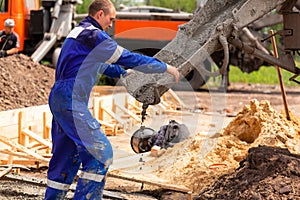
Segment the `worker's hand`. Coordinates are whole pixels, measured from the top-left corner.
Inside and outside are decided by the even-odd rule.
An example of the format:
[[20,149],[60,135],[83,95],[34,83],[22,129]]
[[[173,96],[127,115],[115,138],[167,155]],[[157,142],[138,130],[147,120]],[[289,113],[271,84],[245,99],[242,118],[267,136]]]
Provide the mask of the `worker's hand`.
[[126,72],[126,76],[127,76],[133,73],[134,70],[130,69],[127,69]]
[[0,37],[0,42],[2,42],[6,40],[7,36],[5,35],[4,35]]
[[4,57],[7,56],[7,52],[4,50],[0,50],[0,57]]
[[179,77],[180,75],[178,69],[175,67],[167,64],[167,68],[166,72],[167,72],[172,75],[173,75],[177,84],[179,81]]

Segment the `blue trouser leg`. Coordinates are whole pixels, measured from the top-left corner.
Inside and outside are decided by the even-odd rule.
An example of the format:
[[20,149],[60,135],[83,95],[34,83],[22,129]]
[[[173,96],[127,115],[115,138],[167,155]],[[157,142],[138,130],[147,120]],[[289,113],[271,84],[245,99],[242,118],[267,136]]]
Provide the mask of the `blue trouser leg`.
[[[58,188],[60,187],[64,188],[59,191],[53,187],[48,186],[46,193],[46,199],[59,199],[55,195],[61,197],[66,194],[65,187],[72,183],[73,179],[77,172],[81,161],[82,163],[82,173],[79,179],[74,197],[74,199],[102,199],[102,194],[105,183],[105,176],[109,166],[112,161],[113,153],[111,144],[105,135],[100,129],[100,125],[98,121],[94,119],[87,107],[87,98],[76,94],[81,93],[78,91],[72,93],[72,81],[62,81],[55,84],[50,94],[49,100],[49,104],[54,120],[52,129],[53,151],[53,157],[49,165],[48,175],[48,179],[58,184]],[[78,157],[80,162],[76,162],[76,167],[72,165],[74,160],[77,160]],[[69,171],[64,170],[71,168],[73,169]]]
[[[61,129],[53,130],[53,141],[54,145],[53,152],[53,157],[49,165],[48,175],[48,179],[61,183],[67,184],[71,184],[71,179],[73,179],[78,169],[78,166],[72,170],[72,177],[66,181],[62,175],[63,169],[70,167],[72,159],[65,159],[69,157],[79,158],[82,163],[82,170],[84,175],[79,179],[74,199],[102,199],[102,194],[105,183],[105,176],[109,166],[112,161],[113,154],[111,145],[105,134],[100,129],[100,124],[93,118],[88,110],[80,112],[75,111],[71,112],[66,112],[54,113],[54,117],[59,122],[59,126],[55,121],[53,127],[57,127]],[[50,196],[63,196],[67,193],[61,189],[61,191],[48,187],[46,194],[46,198],[50,199]]]
[[78,181],[76,191],[74,196],[74,200],[97,199],[102,199],[102,194],[104,189],[105,183],[105,178],[108,168],[112,161],[113,154],[111,145],[109,141],[105,135],[100,129],[100,124],[87,112],[82,116],[83,112],[81,112],[77,115],[76,111],[73,115],[74,119],[77,129],[78,133],[84,133],[83,135],[79,135],[81,139],[82,145],[78,145],[78,152],[82,162],[82,172],[83,172]]
[[106,174],[108,170],[108,166],[106,166],[100,162],[92,155],[91,155],[89,151],[83,150],[79,152],[80,156],[80,157],[84,158],[83,163],[82,161],[83,170],[82,168],[83,173],[87,173],[91,175],[93,177],[88,177],[88,178],[80,176],[80,177],[77,184],[76,191],[74,196],[74,200],[84,200],[88,199],[91,200],[95,200],[102,199],[103,193],[104,188],[106,180]]
[[[71,184],[73,180],[76,175],[78,170],[81,163],[78,152],[77,153],[77,148],[75,144],[63,131],[59,124],[53,119],[52,126],[52,133],[53,149],[52,151],[53,155],[50,161],[49,166],[48,173],[48,186],[46,190],[45,199],[54,200],[64,199],[67,192],[68,188],[67,186]],[[66,186],[66,188],[62,190],[61,186]],[[53,184],[49,184],[50,180]]]

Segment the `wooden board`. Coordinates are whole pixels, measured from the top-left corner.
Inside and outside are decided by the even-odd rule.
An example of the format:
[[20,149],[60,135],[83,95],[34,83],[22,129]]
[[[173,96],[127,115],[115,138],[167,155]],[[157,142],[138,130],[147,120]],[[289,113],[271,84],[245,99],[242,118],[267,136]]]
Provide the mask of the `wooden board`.
[[44,126],[43,128],[44,113],[46,113],[46,120],[47,120],[46,124],[51,124],[52,116],[48,105],[40,105],[42,106],[37,106],[25,108],[11,110],[5,111],[0,112],[0,135],[7,136],[5,137],[13,138],[18,137],[19,114],[21,111],[22,113],[22,123],[24,127],[23,128],[31,126],[33,131],[41,133],[43,132]]
[[188,187],[178,185],[170,184],[165,180],[161,179],[158,177],[153,175],[149,176],[143,175],[131,175],[120,172],[117,173],[113,172],[109,172],[108,175],[110,177],[119,178],[125,180],[137,182],[160,187],[166,189],[187,193],[191,193],[192,192],[191,189],[187,188]]
[[43,157],[37,153],[34,153],[36,152],[30,150],[23,146],[15,142],[14,142],[3,136],[0,136],[0,142],[1,142],[13,148],[30,156],[35,160],[40,162],[44,162],[48,163],[49,161],[49,159]]
[[144,162],[150,161],[156,158],[149,156],[150,154],[150,152],[145,152],[147,153],[139,154],[127,155],[126,157],[118,158],[119,159],[114,159],[113,163],[110,167],[110,170],[113,171],[118,171],[122,169],[126,169],[130,168],[137,167],[143,164],[143,162]]

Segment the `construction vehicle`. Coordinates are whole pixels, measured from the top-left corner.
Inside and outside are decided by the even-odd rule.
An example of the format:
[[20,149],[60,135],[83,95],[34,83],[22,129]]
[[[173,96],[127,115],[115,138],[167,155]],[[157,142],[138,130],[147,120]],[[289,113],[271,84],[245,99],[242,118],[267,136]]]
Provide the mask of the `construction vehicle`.
[[38,0],[30,0],[32,1],[26,0],[0,0],[0,29],[4,29],[4,21],[9,18],[10,18],[14,19],[16,26],[14,29],[15,32],[17,32],[20,38],[20,51],[24,51],[24,46],[25,41],[29,40],[30,37],[29,34],[31,28],[29,27],[30,19],[30,11],[33,10],[38,10],[40,7],[40,1]]
[[[295,74],[290,80],[300,83],[296,79],[300,74],[300,69],[296,66],[293,55],[299,54],[300,44],[299,34],[300,20],[300,13],[294,10],[297,5],[297,0],[214,0],[208,0],[202,9],[196,11],[193,16],[193,19],[184,25],[180,26],[175,38],[156,54],[155,57],[172,65],[177,66],[182,75],[185,76],[190,72],[195,69],[203,76],[215,77],[226,73],[230,58],[230,54],[229,49],[232,47],[249,55]],[[277,58],[265,51],[258,45],[257,40],[250,40],[251,46],[240,39],[241,33],[252,23],[268,14],[275,11],[283,17],[283,30],[276,33],[282,37],[284,46],[282,54]],[[122,82],[126,87],[128,92],[146,106],[160,103],[160,97],[170,88],[174,86],[173,77],[167,74],[141,75],[140,72],[135,72],[126,77],[122,78]],[[221,50],[223,51],[222,65],[219,70],[212,72],[203,67],[206,60],[213,54]]]
[[20,52],[31,56],[33,60],[38,62],[46,56],[53,56],[53,60],[57,60],[59,51],[55,51],[56,48],[60,46],[64,39],[74,26],[75,22],[74,16],[76,4],[81,4],[82,0],[5,0],[0,0],[0,28],[3,28],[3,22],[8,18],[14,19],[16,23],[15,32],[19,35],[20,41]]
[[[16,23],[15,32],[20,36],[20,51],[30,56],[34,61],[38,62],[47,57],[53,62],[54,66],[58,57],[60,50],[63,41],[71,30],[76,25],[76,20],[84,18],[88,14],[76,14],[75,10],[75,6],[81,4],[83,0],[0,0],[0,28],[4,28],[3,23],[5,19],[10,18],[14,19]],[[170,9],[155,7],[143,7],[143,15],[139,12],[131,12],[134,10],[123,10],[117,13],[117,18],[109,34],[113,37],[125,47],[131,50],[137,50],[148,55],[154,55],[158,50],[154,51],[144,48],[151,46],[152,49],[160,49],[163,47],[175,37],[177,31],[178,25],[185,23],[191,19],[191,14],[179,12],[175,13]],[[156,32],[149,31],[150,27],[157,28]],[[145,31],[148,27],[148,34],[145,35]],[[140,40],[147,37],[147,40]],[[149,11],[147,15],[146,10]],[[129,8],[133,9],[134,7]]]
[[[193,16],[191,13],[177,12],[177,14],[174,10],[163,8],[147,6],[138,6],[134,7],[124,8],[118,12],[116,21],[110,33],[120,45],[128,49],[142,53],[151,56],[153,56],[168,44],[175,36],[179,26],[188,22]],[[267,54],[271,54],[268,48],[269,43],[267,41],[263,42],[259,41],[266,37],[263,31],[264,28],[283,23],[282,15],[275,12],[268,12],[242,29],[239,38],[251,46],[256,47],[263,51]],[[270,64],[264,60],[245,53],[239,50],[235,47],[231,45],[229,53],[229,61],[225,71],[221,73],[222,77],[222,81],[221,85],[226,91],[229,84],[229,65],[233,65],[238,67],[244,72],[250,73],[251,72],[257,70],[262,66],[268,66]],[[196,90],[206,83],[210,77],[195,69],[191,69],[191,71],[186,75],[184,80],[183,80],[171,88],[175,89],[192,89]],[[215,51],[210,55],[214,63],[220,68],[222,67],[224,54],[222,51]],[[205,59],[203,66],[207,71],[212,71],[212,63]],[[202,12],[207,1],[199,1],[199,5],[196,13]]]
[[[256,37],[256,33],[264,27],[284,21],[284,25],[296,27],[292,18],[298,17],[297,13],[287,15],[285,10],[273,16],[273,20],[265,20],[275,8],[283,4],[298,8],[300,3],[295,0],[285,1],[275,1],[265,0],[261,2],[257,0],[239,1],[228,0],[219,4],[224,7],[214,8],[219,5],[210,0],[203,2],[193,14],[173,11],[169,9],[153,7],[144,7],[125,9],[117,12],[117,18],[112,29],[109,33],[120,45],[130,50],[140,52],[160,59],[176,66],[185,66],[182,75],[186,78],[193,89],[197,89],[206,82],[210,76],[222,75],[228,78],[228,65],[233,64],[240,67],[244,71],[250,72],[257,69],[262,65],[270,62],[265,57],[261,58],[239,50],[240,45],[226,41],[233,36],[244,42],[242,34],[246,35],[247,44],[264,52],[263,56],[271,54],[266,48]],[[5,19],[11,18],[16,21],[15,31],[20,35],[20,51],[30,56],[33,60],[38,62],[45,58],[52,61],[54,67],[58,57],[62,42],[76,23],[75,20],[85,17],[87,14],[79,15],[75,13],[75,6],[81,3],[81,0],[0,0],[0,29]],[[220,68],[219,72],[211,73],[211,64],[202,58],[205,53],[209,55]],[[284,49],[289,49],[289,45],[297,44],[296,37],[288,37],[285,30],[284,41],[288,43]],[[221,46],[218,36],[224,36],[226,40]],[[188,59],[193,59],[197,66],[190,66]],[[232,13],[239,10],[242,5],[245,13]],[[237,20],[242,21],[242,25],[238,24]],[[226,26],[227,30],[223,30],[222,26]],[[252,9],[246,5],[253,5]],[[258,6],[263,5],[263,10]],[[218,51],[223,48],[226,51]],[[210,44],[214,46],[205,47]]]

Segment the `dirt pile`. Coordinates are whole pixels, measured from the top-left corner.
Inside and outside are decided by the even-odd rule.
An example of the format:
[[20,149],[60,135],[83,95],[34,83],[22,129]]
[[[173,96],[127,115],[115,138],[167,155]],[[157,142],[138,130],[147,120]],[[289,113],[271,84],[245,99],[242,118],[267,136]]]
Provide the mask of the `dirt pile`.
[[249,106],[244,106],[243,110],[239,112],[235,119],[220,133],[218,133],[212,137],[208,138],[200,134],[195,135],[194,137],[179,144],[175,145],[173,149],[169,149],[159,158],[154,162],[147,163],[158,170],[157,175],[166,179],[175,184],[185,185],[193,190],[194,192],[199,193],[205,188],[212,185],[221,175],[233,173],[239,166],[239,162],[246,158],[250,148],[262,145],[277,147],[286,148],[293,153],[300,153],[300,141],[299,126],[292,121],[286,120],[283,115],[274,110],[267,101],[258,102],[257,100],[252,100]]
[[34,62],[28,57],[22,54],[18,54],[0,59],[0,111],[18,108],[47,104],[48,98],[49,93],[54,81],[55,70],[39,64],[39,63]]
[[291,154],[287,149],[270,147],[262,146],[264,147],[259,147],[251,148],[247,157],[241,164],[239,169],[235,172],[229,175],[226,175],[220,178],[212,187],[206,189],[194,200],[215,199],[289,199],[300,199],[300,156]]

